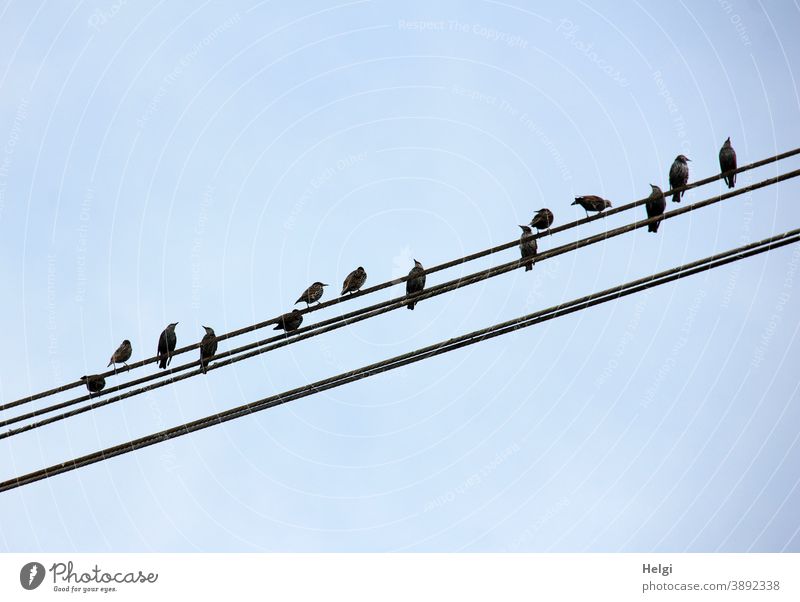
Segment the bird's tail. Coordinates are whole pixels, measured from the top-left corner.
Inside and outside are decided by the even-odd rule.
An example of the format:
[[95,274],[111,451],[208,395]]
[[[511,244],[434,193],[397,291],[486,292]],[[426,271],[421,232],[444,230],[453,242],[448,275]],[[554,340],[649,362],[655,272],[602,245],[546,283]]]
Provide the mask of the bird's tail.
[[729,189],[734,188],[735,184],[736,173],[731,175],[726,177],[725,180],[727,185]]
[[525,265],[525,271],[531,271],[533,267],[533,265],[532,263],[528,263],[526,264]]
[[200,366],[203,374],[206,374],[207,372],[206,368],[206,364],[201,358]]
[[409,302],[406,307],[410,310],[414,310],[414,309],[416,302]]
[[682,193],[674,193],[673,195],[672,202],[678,203],[680,202],[681,194]]
[[167,367],[167,355],[161,355],[159,358],[159,368],[162,369],[166,369]]
[[653,233],[657,233],[659,225],[660,225],[660,219],[658,222],[652,223],[648,225],[648,231]]

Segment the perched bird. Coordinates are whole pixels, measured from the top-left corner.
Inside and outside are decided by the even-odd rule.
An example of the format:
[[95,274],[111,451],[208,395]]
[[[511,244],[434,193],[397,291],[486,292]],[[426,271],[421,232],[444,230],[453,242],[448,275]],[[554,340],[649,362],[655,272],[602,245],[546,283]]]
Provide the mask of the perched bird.
[[112,355],[108,364],[108,366],[114,365],[114,369],[116,372],[116,363],[122,363],[129,369],[126,363],[132,354],[132,346],[129,340],[125,339]]
[[554,220],[554,216],[551,210],[544,208],[539,210],[530,222],[530,226],[539,230],[549,230]]
[[[669,172],[669,179],[670,187],[673,189],[684,186],[688,183],[689,171],[687,162],[691,160],[681,154],[677,156],[672,165]],[[673,194],[672,202],[679,202],[685,191]]]
[[105,385],[105,380],[102,376],[98,375],[90,375],[88,376],[83,376],[79,379],[84,382],[90,394],[90,398],[92,393],[98,393],[104,389]]
[[206,333],[203,337],[200,343],[200,364],[202,372],[205,374],[207,370],[208,363],[215,354],[218,346],[218,342],[213,329],[204,325],[203,327]]
[[300,310],[294,309],[294,310],[279,317],[274,330],[278,330],[282,329],[287,332],[293,331],[298,329],[303,321],[303,317]]
[[[425,271],[421,263],[414,259],[415,264],[408,274],[409,278],[406,282],[406,294],[409,295],[422,291],[425,285],[426,277]],[[416,304],[416,301],[412,301],[407,304],[408,309],[413,310]]]
[[311,303],[318,302],[324,292],[324,288],[327,284],[319,282],[315,282],[305,290],[295,303],[305,302],[308,307]]
[[342,295],[348,292],[352,293],[357,291],[362,287],[366,280],[367,276],[366,272],[363,267],[359,267],[352,272],[345,278],[341,294]]
[[581,196],[575,197],[575,201],[570,205],[580,205],[586,212],[588,218],[588,211],[595,211],[599,213],[612,206],[611,202],[596,195],[587,195],[585,196]]
[[[728,137],[719,152],[719,161],[721,173],[723,173],[737,169],[737,160],[735,151],[732,146],[730,141],[730,137]],[[729,188],[734,188],[737,174],[733,173],[723,177],[728,187]]]
[[177,340],[175,332],[175,328],[178,323],[171,323],[162,332],[159,338],[158,345],[157,354],[159,361],[159,368],[166,369],[168,365],[171,361],[172,355],[175,349]]
[[[522,229],[523,233],[520,238],[519,246],[522,258],[531,258],[535,256],[537,252],[537,241],[532,235],[532,231],[529,226],[521,225],[519,227]],[[534,261],[524,263],[526,272],[532,270]]]
[[[651,193],[646,203],[646,210],[648,218],[663,215],[666,207],[666,202],[662,190],[657,186],[651,184]],[[648,225],[648,231],[650,232],[657,233],[661,220],[658,220]]]

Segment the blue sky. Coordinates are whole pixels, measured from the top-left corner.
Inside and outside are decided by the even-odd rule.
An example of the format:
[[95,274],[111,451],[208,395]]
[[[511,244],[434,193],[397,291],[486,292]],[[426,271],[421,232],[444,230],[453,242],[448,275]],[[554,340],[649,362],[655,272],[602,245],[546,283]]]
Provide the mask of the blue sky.
[[[691,158],[691,179],[715,174],[719,146],[730,135],[741,165],[799,146],[797,5],[730,0],[702,3],[510,3],[508,2],[153,2],[5,3],[0,11],[0,229],[5,296],[0,354],[0,399],[10,400],[102,370],[122,338],[132,340],[135,361],[152,355],[163,326],[176,320],[179,346],[200,340],[205,324],[222,333],[282,313],[315,280],[330,282],[329,299],[350,270],[364,265],[369,285],[408,273],[415,258],[428,266],[510,240],[541,206],[550,207],[559,225],[584,215],[569,203],[577,194],[600,194],[618,205],[648,195],[650,182],[668,189],[668,167],[679,152]],[[800,476],[797,291],[800,251],[792,245],[771,253],[0,495],[0,549],[11,551],[800,551]],[[664,223],[656,236],[641,230],[501,277],[292,346],[0,442],[2,480],[14,476],[798,226],[797,181],[790,181]],[[627,212],[540,241],[540,251],[631,221]],[[516,249],[428,277],[429,285],[514,258]],[[795,158],[738,176],[740,186],[799,167]],[[724,190],[719,182],[685,194],[685,204]],[[306,323],[369,303],[370,298],[312,314]],[[400,287],[375,294],[382,300],[400,293]]]

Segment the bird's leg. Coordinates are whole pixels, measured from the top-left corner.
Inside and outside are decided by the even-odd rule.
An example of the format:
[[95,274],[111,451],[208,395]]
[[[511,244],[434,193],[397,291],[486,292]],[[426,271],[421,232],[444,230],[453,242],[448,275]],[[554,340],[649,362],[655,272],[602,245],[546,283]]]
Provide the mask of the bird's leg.
[[128,363],[123,362],[125,366],[127,371],[131,370],[130,369],[130,367],[126,364]]

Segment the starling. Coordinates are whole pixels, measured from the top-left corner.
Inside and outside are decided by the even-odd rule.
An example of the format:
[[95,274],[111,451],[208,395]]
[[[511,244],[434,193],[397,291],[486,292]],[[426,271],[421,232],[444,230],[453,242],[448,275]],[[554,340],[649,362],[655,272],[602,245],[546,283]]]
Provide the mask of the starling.
[[79,379],[84,382],[90,394],[90,398],[92,393],[98,393],[104,389],[105,385],[105,380],[102,376],[98,375],[90,375],[88,376],[83,376]]
[[204,325],[203,327],[206,333],[203,337],[200,343],[200,366],[203,373],[206,374],[208,362],[212,359],[216,352],[218,346],[218,342],[213,329]]
[[[425,285],[426,277],[425,271],[421,263],[414,259],[415,264],[408,274],[409,278],[406,282],[406,294],[409,295],[420,292],[424,289]],[[416,301],[412,301],[407,304],[408,309],[413,310],[416,304]]]
[[358,291],[366,281],[367,275],[363,267],[359,267],[348,275],[344,281],[341,296],[348,292],[352,293]]
[[324,288],[327,284],[319,282],[315,282],[305,290],[295,303],[305,302],[308,307],[311,303],[318,302],[324,292]]
[[595,211],[599,213],[612,206],[611,202],[596,195],[587,195],[585,196],[581,196],[575,197],[575,201],[570,205],[580,205],[586,212],[588,218],[588,211]]
[[128,370],[129,368],[126,363],[132,354],[132,346],[129,340],[125,339],[112,355],[108,364],[108,366],[114,365],[114,369],[116,372],[116,363],[123,363]]
[[[657,186],[651,184],[651,194],[646,203],[646,210],[648,218],[663,215],[666,207],[666,202],[662,190]],[[648,225],[648,231],[650,232],[657,233],[661,220],[657,220],[657,221]]]
[[551,210],[544,208],[539,210],[530,222],[530,226],[539,230],[549,230],[554,220],[554,216]]
[[178,323],[170,323],[165,329],[159,337],[157,354],[159,361],[159,368],[166,369],[168,365],[171,361],[172,355],[175,349],[177,340],[175,332],[175,328]]
[[282,329],[287,332],[293,331],[298,329],[303,321],[303,317],[300,310],[294,309],[293,311],[282,315],[278,319],[274,330],[278,330]]
[[[676,158],[671,167],[669,173],[669,182],[672,189],[685,186],[688,182],[689,175],[689,171],[687,163],[690,159],[680,153]],[[674,202],[679,202],[685,191],[674,193],[672,200]]]
[[[722,174],[737,168],[737,160],[735,151],[732,146],[730,141],[730,137],[728,137],[719,152],[719,161],[721,172]],[[734,188],[737,174],[733,173],[723,177],[728,187],[729,188]]]
[[[519,225],[523,232],[520,238],[519,246],[522,258],[534,257],[537,252],[537,241],[532,235],[532,231],[529,226]],[[525,271],[529,271],[532,270],[533,264],[533,260],[525,263]]]

